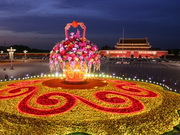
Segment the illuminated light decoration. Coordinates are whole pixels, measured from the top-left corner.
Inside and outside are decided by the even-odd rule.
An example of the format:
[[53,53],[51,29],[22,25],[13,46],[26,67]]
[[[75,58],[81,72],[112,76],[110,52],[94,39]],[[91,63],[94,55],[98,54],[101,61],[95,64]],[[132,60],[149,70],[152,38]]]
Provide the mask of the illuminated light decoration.
[[[120,84],[117,84],[114,86],[121,90],[124,90],[120,92],[124,92],[123,93],[125,92],[127,95],[127,92],[130,96],[131,95],[143,97],[157,97],[158,95],[156,93],[146,89],[138,87],[137,85],[136,87],[136,84],[128,82],[122,81],[115,81],[119,83]],[[132,93],[128,93],[129,92],[134,92]]]
[[[87,67],[84,67],[84,69],[81,69],[81,67],[80,63],[77,63],[74,68],[73,70],[68,62],[67,64],[66,62],[67,66],[66,64],[66,69],[63,70],[63,74],[64,73],[66,77],[65,78],[66,81],[71,82],[80,82],[85,81],[83,80],[87,78],[85,76],[87,72]],[[90,73],[88,76],[90,77]]]
[[[65,34],[66,38],[62,41],[57,43],[53,48],[50,54],[50,62],[49,60],[50,66],[50,72],[58,72],[62,70],[65,77],[66,77],[66,81],[73,82],[77,82],[84,81],[85,77],[85,74],[90,73],[93,68],[93,71],[99,71],[100,69],[100,54],[99,54],[97,46],[93,44],[93,43],[86,39],[86,26],[81,22],[73,21],[72,23],[68,23],[65,28]],[[76,34],[72,33],[71,33],[69,37],[68,32],[71,26],[75,28],[79,26],[83,29],[83,35],[81,38],[80,32],[78,29]]]
[[[125,130],[130,134],[132,127],[134,133],[139,134],[143,133],[138,130],[140,126],[147,129],[142,132],[146,134],[162,134],[163,132],[167,132],[179,123],[177,111],[179,107],[179,95],[172,92],[168,92],[155,84],[150,84],[143,82],[129,81],[107,78],[105,74],[105,78],[90,78],[86,80],[88,82],[80,85],[85,87],[79,91],[78,85],[75,89],[75,85],[65,84],[62,88],[58,87],[51,87],[43,83],[48,81],[55,82],[55,79],[63,81],[65,79],[61,79],[57,76],[50,78],[38,78],[22,81],[18,81],[20,85],[11,85],[16,81],[11,81],[0,83],[3,84],[0,90],[0,106],[1,111],[7,112],[7,116],[13,120],[17,120],[17,117],[11,118],[11,113],[14,116],[18,116],[20,122],[33,123],[31,118],[36,119],[41,122],[45,119],[49,122],[58,122],[57,126],[64,123],[70,127],[69,129],[58,130],[58,133],[62,134],[69,131],[74,125],[73,121],[77,124],[83,121],[87,122],[91,121],[95,126],[91,128],[91,127],[83,125],[79,127],[87,130],[87,133],[98,134],[104,133],[108,130],[107,134],[121,134]],[[51,134],[57,134],[54,130],[54,123],[52,127],[44,125],[43,127],[54,132]],[[126,125],[136,121],[140,121],[133,126],[128,130]],[[118,132],[113,130],[114,128],[123,129]],[[147,127],[151,124],[153,124],[153,128],[152,130]],[[88,86],[89,80],[96,80]],[[97,125],[97,121],[104,120],[106,123],[102,122]],[[37,80],[42,80],[36,83],[28,82],[31,81],[35,81]],[[160,122],[165,125],[159,129]],[[146,124],[140,119],[145,119]],[[170,88],[168,89],[172,91],[177,91]],[[56,82],[61,86],[62,83]],[[104,84],[99,87],[98,84]],[[164,106],[169,106],[168,108],[164,108]],[[23,83],[19,82],[27,82],[27,84]],[[14,126],[18,126],[16,122]],[[6,128],[7,132],[10,128]],[[102,130],[99,132],[99,127]],[[152,92],[156,94],[149,94]],[[95,85],[89,88],[93,84]],[[16,133],[19,130],[18,127]],[[69,87],[68,89],[65,85]],[[105,124],[108,125],[104,127]],[[123,123],[125,124],[118,124]]]
[[72,26],[75,28],[79,26],[77,25],[79,25],[77,21],[73,21],[72,24]]
[[126,103],[126,100],[122,99],[118,97],[114,97],[110,98],[107,97],[108,94],[118,95],[128,98],[131,102],[131,106],[123,108],[113,108],[103,107],[88,101],[89,100],[86,100],[80,97],[76,97],[84,103],[91,107],[92,107],[99,110],[107,112],[123,114],[132,113],[138,112],[143,110],[144,107],[142,103],[138,100],[132,97],[125,94],[119,93],[112,91],[100,91],[95,94],[96,98],[104,102],[112,104],[121,104]]
[[87,79],[85,77],[85,73],[87,73],[79,70],[72,70],[74,71],[70,70],[65,70],[63,71],[66,76],[65,80],[69,82],[81,82],[85,80],[83,79]]
[[19,108],[20,112],[36,115],[44,115],[48,116],[49,115],[63,113],[71,109],[76,103],[76,99],[72,96],[70,94],[62,93],[58,92],[60,93],[48,93],[43,95],[39,97],[38,97],[36,102],[37,104],[46,105],[46,106],[49,105],[54,105],[58,103],[60,101],[56,99],[50,99],[51,96],[61,96],[65,98],[66,99],[66,103],[60,107],[54,109],[50,109],[46,110],[38,109],[31,107],[28,105],[28,101],[31,99],[34,94],[35,93],[32,93],[30,94],[21,101],[20,102],[18,105],[18,110]]
[[[1,91],[0,92],[0,100],[3,99],[13,98],[19,96],[30,93],[31,92],[35,90],[36,90],[37,87],[35,86],[25,86],[27,87],[23,86],[25,87],[21,87],[15,88],[13,87],[5,89]],[[22,91],[25,90],[27,91]]]
[[40,82],[43,80],[46,80],[44,79],[40,79],[42,80],[29,81],[17,82],[12,84],[6,85],[12,87],[25,86],[29,85]]
[[99,79],[90,79],[88,80],[87,78],[88,83],[85,82],[83,83],[78,84],[78,83],[75,85],[71,85],[71,82],[70,84],[66,82],[62,79],[56,78],[57,79],[52,79],[46,80],[42,82],[42,85],[50,88],[55,88],[70,89],[87,89],[87,88],[91,89],[97,86],[98,84],[98,87],[103,87],[107,85],[107,82]]
[[[123,114],[133,113],[138,112],[143,110],[144,106],[142,102],[134,97],[130,95],[142,97],[155,97],[158,95],[157,94],[148,90],[141,88],[140,88],[135,84],[123,81],[115,81],[106,79],[102,79],[102,86],[106,85],[106,82],[113,82],[118,83],[114,86],[116,87],[122,91],[115,91],[109,90],[103,91],[99,91],[94,94],[97,99],[110,104],[123,104],[127,102],[127,99],[131,102],[130,106],[120,108],[104,107],[93,102],[91,102],[79,96],[61,92],[52,92],[43,94],[37,97],[36,102],[36,104],[39,104],[45,106],[49,106],[58,104],[61,101],[58,99],[50,98],[53,96],[59,96],[65,98],[65,103],[59,107],[57,107],[53,109],[39,109],[32,107],[28,104],[31,99],[36,93],[37,87],[35,86],[29,86],[27,85],[32,85],[33,83],[42,82],[43,84],[46,82],[51,81],[51,79],[50,80],[44,79],[40,79],[42,80],[29,81],[25,81],[7,85],[11,88],[9,88],[5,89],[0,92],[0,99],[14,98],[15,97],[23,95],[28,95],[22,99],[18,105],[18,107],[19,111],[25,113],[35,115],[39,115],[44,116],[57,114],[66,112],[72,109],[76,104],[76,100],[79,100],[85,104],[89,106],[98,110],[107,112]],[[141,92],[143,92],[148,93],[145,95],[141,94]],[[112,97],[108,97],[108,95],[115,95]],[[89,85],[93,88],[97,86]],[[99,79],[98,84],[101,84]],[[75,87],[70,85],[68,85],[73,88]],[[78,85],[76,89],[79,89]],[[123,91],[128,91],[127,93]],[[62,84],[59,85],[62,87]],[[85,86],[86,88],[86,84],[84,84]],[[53,79],[52,81],[55,82]],[[47,86],[49,85],[44,85]]]
[[124,108],[113,108],[103,107],[96,104],[80,97],[71,95],[69,94],[63,93],[57,92],[59,93],[49,93],[42,95],[41,96],[37,98],[36,103],[43,105],[54,105],[58,103],[59,101],[59,100],[49,98],[52,96],[61,96],[65,98],[66,99],[66,103],[62,106],[61,107],[49,110],[42,110],[33,108],[28,105],[28,101],[30,100],[34,93],[32,93],[23,99],[18,105],[18,109],[22,112],[35,115],[49,115],[63,113],[67,111],[68,111],[74,107],[76,103],[76,99],[78,99],[87,105],[93,108],[103,111],[107,112],[124,114],[125,113],[134,113],[140,111],[144,108],[143,104],[138,100],[130,96],[124,94],[108,91],[104,91],[102,92],[97,92],[96,94],[96,98],[108,103],[113,104],[121,104],[126,102],[125,100],[118,97],[111,98],[107,98],[108,93],[109,94],[120,95],[130,99],[131,103],[131,106]]
[[[29,101],[35,95],[36,91],[38,88],[35,86],[27,86],[30,85],[40,82],[49,81],[46,79],[40,79],[42,80],[27,81],[19,82],[7,85],[9,88],[0,91],[0,100],[4,99],[13,98],[18,96],[27,95],[26,97],[22,99],[18,105],[18,107],[19,111],[25,113],[35,115],[39,115],[43,116],[48,115],[52,115],[66,112],[72,109],[76,105],[76,101],[79,100],[88,106],[98,110],[107,112],[123,114],[134,113],[144,110],[144,106],[141,100],[135,98],[136,96],[138,97],[142,97],[151,98],[158,97],[158,94],[149,90],[142,88],[138,87],[136,84],[124,81],[117,81],[106,79],[102,79],[104,83],[107,82],[114,82],[118,84],[113,85],[120,90],[116,91],[109,90],[103,91],[99,91],[95,93],[95,97],[103,102],[105,102],[109,104],[125,104],[127,99],[131,101],[131,105],[127,107],[120,108],[104,107],[93,102],[91,102],[83,98],[76,95],[68,94],[69,93],[55,92],[47,93],[43,94],[38,97],[37,98],[36,103],[41,105],[48,106],[55,105],[61,102],[57,99],[52,99],[51,96],[59,96],[65,98],[66,102],[65,104],[59,107],[57,107],[53,109],[39,109],[32,107],[28,105]],[[113,97],[109,97],[108,95],[114,95]],[[93,87],[94,88],[98,88],[97,86]],[[171,87],[170,90],[172,90]]]
[[[160,85],[166,87],[167,89],[173,89],[169,87],[167,85],[157,82],[154,81],[154,82],[151,81],[148,81],[149,83],[155,83],[156,84],[158,83],[158,85]],[[55,74],[53,75],[53,74],[48,74],[48,77],[55,76],[56,77]],[[98,76],[101,76],[102,77],[100,74],[95,74],[94,77],[98,77]],[[93,74],[91,75],[91,74],[86,74],[85,76],[87,77],[87,75],[90,77],[90,76],[93,76]],[[59,74],[59,76],[62,76],[65,77],[65,75],[64,74]],[[18,78],[16,79],[15,77],[14,80],[21,80],[21,78]],[[120,77],[115,77],[119,79],[122,80],[123,78]],[[30,76],[29,78],[33,78],[33,76]],[[45,74],[44,77],[47,77],[47,75]],[[141,81],[138,78],[137,81]],[[40,77],[40,75],[37,75],[38,77]],[[112,78],[112,76],[109,76],[110,78]],[[6,79],[4,81],[9,81]],[[105,78],[107,75],[105,75]],[[0,80],[0,81],[3,81],[3,80]],[[34,77],[36,77],[35,75]],[[61,79],[63,79],[62,77]],[[132,80],[134,80],[134,78]],[[175,83],[176,85],[177,83]],[[132,79],[130,78],[130,79]],[[23,78],[22,79],[23,79]]]

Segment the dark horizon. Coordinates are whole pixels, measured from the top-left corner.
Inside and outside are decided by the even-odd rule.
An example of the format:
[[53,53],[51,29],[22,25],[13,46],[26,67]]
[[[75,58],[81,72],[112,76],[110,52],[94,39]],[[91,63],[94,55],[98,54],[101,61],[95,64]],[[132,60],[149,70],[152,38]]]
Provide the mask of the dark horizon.
[[64,28],[67,23],[70,23],[75,20],[79,22],[84,22],[87,27],[87,38],[97,45],[100,48],[106,45],[113,47],[119,40],[122,36],[123,27],[125,31],[123,36],[126,38],[143,38],[147,37],[150,44],[154,48],[168,49],[179,48],[180,22],[179,8],[180,2],[179,0],[170,1],[168,0],[158,1],[154,0],[150,1],[136,0],[129,0],[125,1],[121,0],[116,0],[112,1],[104,0],[94,1],[96,0],[87,1],[79,0],[75,1],[71,0],[66,1],[64,0],[60,1],[56,0],[39,0],[37,1],[21,0],[16,1],[10,0],[8,1],[0,1],[0,46],[7,45],[5,46],[18,45],[25,45],[31,48],[44,49],[52,49],[56,42],[63,40],[65,39]]

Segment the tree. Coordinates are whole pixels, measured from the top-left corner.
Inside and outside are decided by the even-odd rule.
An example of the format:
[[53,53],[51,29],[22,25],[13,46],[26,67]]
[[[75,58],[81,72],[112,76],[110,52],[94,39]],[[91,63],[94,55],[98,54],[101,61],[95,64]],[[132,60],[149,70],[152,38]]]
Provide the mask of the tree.
[[102,47],[101,50],[111,50],[111,47],[107,45],[106,45]]
[[15,51],[18,53],[23,53],[24,50],[27,50],[29,53],[31,49],[27,46],[21,45],[12,45],[11,47],[17,50]]

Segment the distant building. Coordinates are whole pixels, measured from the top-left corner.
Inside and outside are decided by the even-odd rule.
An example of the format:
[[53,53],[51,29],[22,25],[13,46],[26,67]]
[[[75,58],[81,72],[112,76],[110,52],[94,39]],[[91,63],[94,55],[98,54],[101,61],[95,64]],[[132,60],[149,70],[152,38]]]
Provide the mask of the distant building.
[[131,39],[125,38],[127,39],[121,39],[120,37],[120,39],[116,46],[115,47],[116,49],[123,50],[148,50],[152,47],[148,44],[151,44],[149,43],[147,38],[137,39]]
[[131,38],[123,38],[125,39],[120,38],[119,42],[115,46],[116,50],[101,50],[101,55],[108,57],[117,57],[132,58],[130,57],[139,58],[139,57],[146,58],[158,58],[164,56],[168,54],[168,51],[162,51],[150,50],[151,48],[151,46],[149,42],[148,43],[148,38],[137,38],[139,39]]

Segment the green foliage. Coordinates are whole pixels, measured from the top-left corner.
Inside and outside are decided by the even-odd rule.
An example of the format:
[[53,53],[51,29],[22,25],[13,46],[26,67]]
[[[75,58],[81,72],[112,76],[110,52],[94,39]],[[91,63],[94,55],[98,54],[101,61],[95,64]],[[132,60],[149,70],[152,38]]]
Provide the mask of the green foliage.
[[[170,131],[163,134],[161,135],[180,135],[180,124],[177,125],[172,128],[174,129]],[[178,110],[178,113],[180,117],[180,110]]]
[[106,46],[102,46],[101,50],[113,50],[116,49],[110,46],[106,45],[104,45]]
[[48,50],[34,49],[35,48],[31,49],[30,47],[23,45],[11,45],[13,46],[4,47],[5,46],[0,46],[0,52],[1,50],[5,52],[3,53],[7,52],[7,48],[8,49],[11,47],[14,49],[16,49],[16,53],[23,53],[24,50],[28,50],[26,51],[33,53],[31,52],[35,53],[33,52],[38,53],[36,52],[40,53],[41,51],[41,53],[46,52],[50,52],[50,50]]

